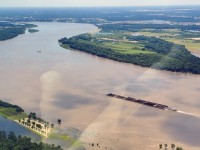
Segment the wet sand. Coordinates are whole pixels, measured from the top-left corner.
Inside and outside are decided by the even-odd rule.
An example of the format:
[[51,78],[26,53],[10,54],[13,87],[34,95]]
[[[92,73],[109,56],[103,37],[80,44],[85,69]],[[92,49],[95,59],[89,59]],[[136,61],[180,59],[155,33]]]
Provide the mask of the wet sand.
[[[198,75],[175,73],[154,70],[129,64],[121,63],[101,58],[77,51],[64,49],[59,46],[57,40],[66,36],[68,37],[82,33],[94,31],[98,28],[91,25],[55,23],[38,23],[40,32],[34,33],[28,33],[6,41],[0,42],[0,99],[19,105],[27,111],[33,111],[38,113],[45,119],[50,121],[56,122],[58,118],[62,118],[62,127],[73,127],[79,129],[83,132],[80,139],[85,142],[86,149],[94,149],[88,143],[99,143],[102,149],[108,148],[118,150],[140,150],[144,149],[153,150],[158,149],[159,144],[169,144],[173,143],[187,149],[198,150],[200,146],[199,142],[200,140],[200,112],[199,108],[200,104],[199,98],[200,84],[200,76]],[[110,92],[165,104],[190,114],[181,114],[160,110],[153,108],[119,100],[114,98],[109,98],[105,95]],[[41,53],[36,52],[41,50]]]

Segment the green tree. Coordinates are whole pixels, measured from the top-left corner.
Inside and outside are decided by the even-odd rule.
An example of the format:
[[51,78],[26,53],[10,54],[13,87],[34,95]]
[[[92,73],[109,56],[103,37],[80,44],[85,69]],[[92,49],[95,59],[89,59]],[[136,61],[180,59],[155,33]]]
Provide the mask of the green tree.
[[162,149],[162,144],[159,144],[159,149]]
[[36,124],[36,127],[40,129],[42,129],[42,128],[41,124]]
[[20,136],[20,134],[17,138],[14,132],[10,132],[7,137],[7,135],[6,135],[5,131],[0,131],[0,149],[3,150],[61,150],[63,149],[59,146],[51,145],[43,143],[42,142],[38,143],[32,142],[30,138]]
[[165,148],[165,150],[169,149],[168,148],[168,144],[164,144]]
[[176,149],[175,148],[175,144],[171,144],[171,146],[172,150]]
[[12,140],[10,141],[16,142],[17,140],[17,138],[14,132],[10,132],[8,135],[8,139]]
[[177,147],[176,150],[183,150],[183,148],[181,147]]
[[61,123],[61,119],[57,119],[59,120],[57,121],[60,126]]

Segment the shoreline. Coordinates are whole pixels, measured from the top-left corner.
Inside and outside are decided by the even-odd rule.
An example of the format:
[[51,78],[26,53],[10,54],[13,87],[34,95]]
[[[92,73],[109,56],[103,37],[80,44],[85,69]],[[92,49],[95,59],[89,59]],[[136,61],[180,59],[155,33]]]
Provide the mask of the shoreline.
[[97,27],[96,25],[92,24],[90,25],[93,25],[98,28],[89,32],[88,33],[92,34],[100,32],[102,29]]
[[[21,123],[17,120],[13,120],[16,122],[20,125],[33,132],[37,134],[46,138],[48,138],[48,137],[53,131],[54,130],[49,127],[46,129],[45,130],[47,131],[45,131],[41,129],[36,128],[32,128],[27,125]],[[28,118],[25,118],[25,120],[28,120]],[[37,120],[36,122],[38,123]]]
[[[65,45],[61,43],[59,44],[60,46],[61,47],[68,50],[72,50],[76,52],[76,51],[82,53],[96,57],[100,58],[101,59],[105,59],[111,61],[112,61],[123,64],[132,65],[136,67],[146,68],[147,69],[152,69],[150,70],[166,73],[171,73],[183,75],[191,75],[196,76],[200,75],[200,74],[196,74],[188,72],[179,72],[164,70],[155,69],[150,67],[145,67],[138,65],[130,63],[122,62],[111,59],[106,58],[95,55],[84,51],[81,51],[77,49],[71,48],[67,45]],[[200,53],[199,55],[197,54],[191,53],[194,55],[198,57],[200,57]]]
[[[108,60],[124,64],[134,65],[135,66],[143,68],[151,69],[155,71],[163,72],[172,73],[183,75],[183,74],[186,75],[192,75],[196,76],[200,75],[200,74],[197,74],[189,72],[180,72],[165,70],[156,69],[151,67],[145,67],[138,65],[130,63],[124,62],[119,61],[111,59],[98,56],[87,52],[72,48],[69,46],[65,44],[59,43],[60,47],[65,48],[63,49],[77,51],[81,53],[85,53],[85,54],[94,56],[99,57],[99,58]],[[196,56],[200,58],[200,53],[199,55],[197,54],[192,53],[192,55]]]

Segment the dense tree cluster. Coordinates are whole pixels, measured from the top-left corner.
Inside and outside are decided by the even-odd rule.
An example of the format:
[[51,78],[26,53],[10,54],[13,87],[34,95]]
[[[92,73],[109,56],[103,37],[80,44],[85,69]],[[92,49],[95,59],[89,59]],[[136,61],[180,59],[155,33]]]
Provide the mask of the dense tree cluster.
[[196,25],[179,25],[163,24],[105,24],[101,25],[98,25],[99,28],[103,29],[103,31],[109,31],[118,30],[135,31],[142,29],[172,29],[189,30],[200,30],[200,26]]
[[190,54],[190,52],[185,48],[186,47],[182,45],[178,45],[171,42],[165,41],[165,40],[154,37],[142,36],[132,36],[128,38],[131,41],[136,41],[140,42],[144,44],[146,49],[148,49],[158,53],[164,54],[168,54],[170,52],[174,52],[178,53],[179,52],[181,54]]
[[29,34],[30,33],[34,33],[39,31],[40,30],[32,29],[28,29]]
[[20,34],[26,33],[25,32],[26,28],[21,28],[15,27],[13,28],[8,28],[1,30],[0,31],[0,40],[5,40],[13,38],[19,35]]
[[30,114],[28,116],[29,119],[37,119],[37,117],[36,113],[32,112],[30,112]]
[[[145,45],[145,49],[148,50],[156,52],[157,53],[147,54],[143,53],[133,54],[124,54],[117,52],[110,48],[103,47],[101,43],[94,42],[96,41],[96,39],[92,40],[91,39],[88,34],[85,34],[77,36],[68,39],[66,38],[59,40],[59,42],[70,47],[71,48],[86,52],[91,54],[110,59],[122,62],[130,63],[138,65],[145,67],[149,67],[162,70],[165,70],[177,72],[188,72],[198,74],[200,74],[200,58],[197,57],[191,54],[183,45],[179,45],[157,38],[153,37],[139,36],[135,36],[129,37],[129,40],[134,40],[142,43]],[[83,40],[85,35],[85,39],[90,39],[88,40]]]
[[11,132],[7,135],[5,131],[0,131],[0,150],[61,150],[63,149],[59,146],[57,146],[46,144],[41,142],[39,143],[33,142],[32,143],[31,138],[19,136],[16,136],[14,132]]
[[10,39],[15,37],[19,35],[20,34],[24,34],[26,29],[28,28],[35,27],[35,25],[30,24],[18,25],[11,23],[5,22],[5,23],[3,22],[1,23],[0,24],[0,41]]
[[30,114],[28,116],[29,119],[37,120],[41,122],[49,124],[49,122],[47,122],[43,119],[37,116],[37,114],[33,112],[30,112]]
[[16,112],[24,112],[24,110],[20,107],[19,106],[10,104],[6,102],[3,102],[1,99],[0,101],[0,107],[8,108],[12,108],[16,109]]
[[137,36],[132,36],[134,37],[130,37],[129,40],[135,40],[144,43],[145,47],[145,48],[164,55],[160,61],[152,66],[154,68],[165,70],[168,70],[180,72],[189,72],[199,74],[200,72],[200,58],[193,55],[185,48],[185,46],[172,43],[173,42],[168,42],[164,40],[155,37]]

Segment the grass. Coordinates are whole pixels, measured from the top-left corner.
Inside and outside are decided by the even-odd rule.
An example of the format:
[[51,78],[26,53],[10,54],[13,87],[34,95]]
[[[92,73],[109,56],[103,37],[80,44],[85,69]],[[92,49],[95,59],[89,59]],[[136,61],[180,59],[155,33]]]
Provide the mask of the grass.
[[66,49],[70,49],[70,47],[68,45],[60,44],[60,46]]
[[57,139],[58,141],[58,139],[69,143],[70,144],[72,148],[78,148],[82,147],[82,143],[78,140],[73,138],[66,134],[57,133],[53,133],[51,134],[50,134],[48,138],[51,139]]
[[[132,32],[126,31],[117,31],[119,30],[112,32],[112,34],[93,34],[93,37],[98,39],[105,38],[111,39],[107,40],[106,40],[101,43],[103,47],[112,49],[113,50],[119,53],[126,54],[149,54],[156,53],[151,51],[145,50],[143,50],[144,46],[143,44],[135,42],[131,42],[124,37],[131,36],[132,34]],[[112,38],[114,40],[118,40],[118,42],[116,41],[111,41]],[[61,45],[62,47],[67,48],[65,47]],[[148,33],[150,33],[149,31]]]
[[66,141],[72,140],[71,139],[71,137],[70,136],[66,134],[61,134],[53,133],[49,135],[49,138],[52,139],[60,139]]
[[[128,36],[126,35],[131,35],[132,33],[133,32],[125,31],[115,31],[109,34],[107,32],[103,32],[105,33],[103,34],[98,34],[100,33],[93,34],[94,37],[101,38],[105,38],[118,39],[119,40],[124,38],[122,37]],[[108,34],[104,34],[106,33]]]
[[198,42],[194,40],[188,39],[184,39],[170,38],[164,38],[165,40],[176,43],[177,44],[185,45],[186,48],[190,51],[196,53],[200,53],[200,42]]
[[8,119],[13,120],[17,120],[27,117],[27,114],[23,113],[15,112],[17,111],[13,108],[6,108],[0,107],[0,115]]
[[144,54],[155,53],[150,51],[144,50],[141,49],[145,47],[143,45],[138,43],[122,42],[113,42],[109,41],[111,42],[103,42],[103,46],[107,48],[110,48],[115,51],[120,53],[127,54],[138,54],[140,53]]
[[174,37],[180,34],[181,33],[176,30],[174,31],[172,30],[173,31],[170,30],[169,32],[162,30],[164,31],[156,32],[151,31],[147,30],[149,31],[142,31],[137,33],[144,35],[145,36],[163,37]]
[[[176,44],[186,45],[184,46],[190,51],[194,53],[200,53],[200,42],[195,40],[190,39],[184,36],[185,35],[183,34],[191,35],[192,37],[192,33],[189,33],[185,31],[180,31],[175,29],[173,30],[169,30],[165,29],[167,30],[163,30],[160,32],[146,31],[142,31],[137,33],[147,36],[151,36],[158,37],[170,42],[174,42]],[[183,35],[181,35],[182,33]],[[195,36],[194,37],[195,39]]]

